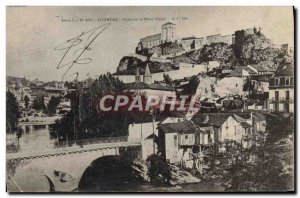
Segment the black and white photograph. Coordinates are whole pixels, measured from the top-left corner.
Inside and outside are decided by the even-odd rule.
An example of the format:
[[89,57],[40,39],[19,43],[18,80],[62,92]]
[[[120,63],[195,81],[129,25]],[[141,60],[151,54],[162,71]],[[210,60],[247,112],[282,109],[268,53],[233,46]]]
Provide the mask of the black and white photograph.
[[291,6],[6,6],[6,122],[6,153],[5,188],[8,193],[169,193],[192,192],[196,193],[267,192],[295,192],[296,173],[295,158],[296,107],[295,40],[295,8]]

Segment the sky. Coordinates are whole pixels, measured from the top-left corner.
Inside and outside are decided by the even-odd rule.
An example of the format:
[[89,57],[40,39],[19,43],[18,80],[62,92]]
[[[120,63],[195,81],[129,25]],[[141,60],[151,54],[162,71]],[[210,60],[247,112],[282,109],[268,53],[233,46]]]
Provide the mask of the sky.
[[[201,37],[214,34],[232,34],[237,30],[253,27],[262,27],[263,33],[277,45],[286,43],[293,48],[294,38],[293,7],[48,7],[7,7],[6,14],[6,72],[8,76],[26,77],[30,79],[37,78],[44,81],[61,80],[67,68],[56,69],[66,50],[55,50],[68,40],[78,36],[83,32],[87,32],[108,22],[100,21],[104,18],[116,18],[89,46],[89,50],[85,51],[81,58],[89,58],[88,64],[76,64],[64,75],[64,80],[73,80],[77,71],[81,80],[90,76],[93,78],[108,72],[114,73],[122,57],[134,52],[140,38],[161,32],[160,26],[167,22],[176,23],[176,33],[178,38],[192,36]],[[78,51],[74,53],[75,47],[80,48],[86,41],[88,34],[80,38],[83,42],[76,46],[69,51],[63,61],[66,63],[73,60],[78,55]],[[86,19],[93,19],[87,22]],[[80,62],[87,62],[85,59]]]

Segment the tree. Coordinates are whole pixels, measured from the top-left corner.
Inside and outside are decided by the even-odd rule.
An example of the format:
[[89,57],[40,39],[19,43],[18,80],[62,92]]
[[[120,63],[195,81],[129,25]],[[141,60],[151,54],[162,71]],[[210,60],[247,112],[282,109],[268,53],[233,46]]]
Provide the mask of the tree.
[[7,132],[11,132],[14,130],[16,130],[18,122],[18,118],[20,117],[19,106],[19,105],[16,98],[12,92],[8,91],[7,90],[6,97],[6,111],[7,125],[6,130]]
[[46,108],[44,100],[44,96],[37,96],[34,100],[32,106],[33,109],[38,110],[46,110]]
[[[241,143],[231,140],[226,141],[222,143],[226,149],[226,151],[222,153],[216,153],[212,156],[210,156],[207,164],[210,168],[205,173],[205,178],[219,178],[226,191],[233,191],[237,192],[246,191],[285,191],[293,189],[293,168],[292,151],[293,143],[287,143],[288,141],[280,145],[275,142],[267,141],[274,138],[266,138],[266,133],[258,132],[245,137],[244,141],[248,140],[254,142],[249,148],[243,148]],[[281,140],[276,139],[277,142],[280,142],[286,138],[281,137]],[[273,133],[268,133],[268,136],[273,135]]]
[[67,113],[62,119],[58,120],[55,121],[55,123],[49,126],[50,136],[53,138],[58,138],[59,141],[65,141],[68,139],[73,139],[74,137],[74,130],[73,126],[74,116],[72,112]]
[[29,98],[26,94],[24,98],[24,100],[26,109],[28,109],[30,99]]
[[153,154],[149,156],[146,161],[147,162],[149,163],[148,172],[149,173],[147,173],[149,177],[151,182],[156,183],[169,183],[169,182],[171,178],[171,170],[167,163],[163,160],[161,156]]
[[48,113],[50,115],[52,115],[56,113],[56,109],[59,104],[61,100],[61,98],[59,97],[52,96],[50,100],[47,105]]
[[171,85],[172,84],[172,80],[168,74],[163,74],[164,81],[167,85]]
[[[123,93],[124,88],[124,84],[118,79],[113,77],[110,73],[98,76],[99,78],[95,80],[84,90],[76,88],[71,94],[71,92],[66,96],[71,100],[72,106],[72,111],[63,117],[62,120],[56,123],[50,128],[52,137],[56,138],[58,133],[62,138],[59,139],[63,141],[65,137],[71,138],[79,140],[80,139],[98,137],[125,136],[128,126],[127,117],[123,115],[119,112],[106,112],[99,110],[99,101],[103,96],[108,94],[112,95],[116,95],[119,93]],[[82,86],[79,82],[76,87]]]

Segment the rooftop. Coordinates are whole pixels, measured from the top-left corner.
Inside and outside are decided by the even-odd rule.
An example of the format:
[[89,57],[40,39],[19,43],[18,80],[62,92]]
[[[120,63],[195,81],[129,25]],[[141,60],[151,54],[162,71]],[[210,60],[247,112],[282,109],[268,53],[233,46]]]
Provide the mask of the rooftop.
[[227,113],[204,113],[202,114],[196,114],[192,119],[193,122],[198,125],[215,126],[219,127],[233,114]]
[[136,89],[137,90],[147,89],[156,90],[171,91],[175,91],[175,89],[168,86],[164,86],[159,84],[150,84],[143,82],[134,82],[126,84],[126,88],[132,90]]
[[164,24],[160,27],[162,27],[166,25],[176,25],[174,23],[168,22]]
[[159,124],[159,126],[163,131],[165,133],[182,133],[180,134],[194,133],[196,128],[199,127],[193,123],[189,121],[184,121],[182,122],[173,123]]
[[244,128],[251,128],[252,126],[246,122],[240,122],[241,126]]
[[257,70],[259,72],[275,72],[275,69],[271,66],[266,64],[264,65],[260,65],[256,64],[254,65],[248,65],[250,66]]
[[274,77],[287,76],[294,76],[294,64],[292,63],[288,63],[286,64],[280,65],[276,71]]
[[197,38],[194,36],[190,36],[192,37],[183,37],[182,40],[192,40]]

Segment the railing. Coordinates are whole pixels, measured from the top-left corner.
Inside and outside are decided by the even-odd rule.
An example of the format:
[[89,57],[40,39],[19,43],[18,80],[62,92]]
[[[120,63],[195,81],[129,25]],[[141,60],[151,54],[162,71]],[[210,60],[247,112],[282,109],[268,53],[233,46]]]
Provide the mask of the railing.
[[81,146],[93,144],[106,143],[123,142],[127,142],[128,140],[128,136],[122,136],[118,137],[110,137],[92,138],[76,140],[63,141],[57,142],[57,147],[66,147],[74,145],[78,145]]
[[[32,147],[22,147],[22,146],[18,144],[18,142],[17,138],[12,139],[9,141],[7,141],[7,153],[14,153],[31,152],[31,150],[40,150],[38,151],[54,150],[64,148],[69,148],[74,147],[83,148],[86,146],[90,145],[94,145],[103,143],[103,145],[109,143],[127,143],[128,141],[128,137],[126,136],[123,136],[119,137],[113,137],[93,138],[77,140],[59,141],[54,142],[52,146],[48,144],[44,145],[42,143],[31,148]],[[138,143],[136,142],[129,142],[132,143]]]
[[273,97],[269,99],[269,102],[272,103],[293,103],[294,102],[293,98],[289,98],[283,97],[277,98]]
[[[96,143],[96,141],[92,143],[90,138],[88,144],[86,144],[87,140],[81,142],[82,144],[77,143],[71,146],[67,146],[64,147],[60,146],[55,148],[35,149],[30,150],[21,152],[9,153],[8,152],[6,156],[7,160],[19,159],[24,158],[29,158],[38,156],[45,157],[53,155],[62,155],[74,153],[80,152],[78,153],[102,149],[113,148],[125,147],[140,146],[140,143],[134,142],[128,142],[127,140],[127,136],[125,137],[107,138],[98,139]],[[70,145],[70,142],[68,142],[69,144]],[[126,141],[125,140],[126,137]]]

